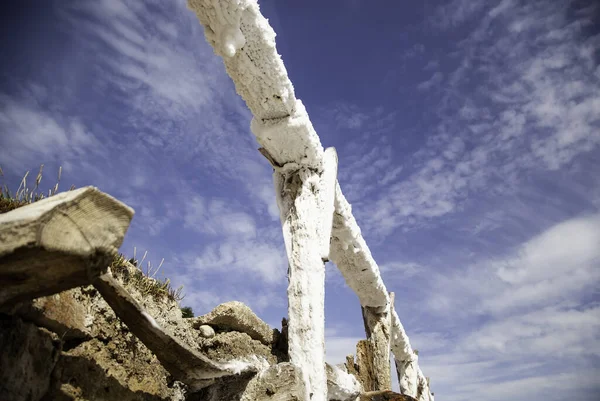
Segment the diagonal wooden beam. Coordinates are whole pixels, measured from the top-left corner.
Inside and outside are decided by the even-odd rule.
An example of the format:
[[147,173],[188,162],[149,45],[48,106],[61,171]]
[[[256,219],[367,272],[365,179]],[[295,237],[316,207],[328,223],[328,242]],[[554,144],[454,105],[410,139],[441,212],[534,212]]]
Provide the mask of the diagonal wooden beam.
[[220,363],[213,361],[206,356],[197,351],[193,350],[163,330],[160,326],[114,278],[108,273],[97,278],[93,284],[117,315],[127,326],[131,332],[155,354],[167,371],[172,374],[174,378],[190,386],[193,391],[206,387],[214,382],[214,379],[258,370],[257,366],[244,362]]

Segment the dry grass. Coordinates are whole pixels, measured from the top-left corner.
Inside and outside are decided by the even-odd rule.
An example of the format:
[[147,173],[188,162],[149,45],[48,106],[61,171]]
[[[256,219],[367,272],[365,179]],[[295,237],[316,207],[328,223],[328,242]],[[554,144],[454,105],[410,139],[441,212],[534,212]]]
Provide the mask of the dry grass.
[[[44,165],[42,164],[36,177],[35,181],[35,185],[31,190],[27,185],[27,181],[30,172],[28,170],[23,177],[18,188],[13,195],[6,184],[4,184],[4,174],[0,166],[0,178],[2,178],[2,185],[0,189],[0,214],[8,212],[17,208],[54,195],[58,192],[59,185],[62,172],[62,167],[59,167],[57,180],[53,188],[49,190],[47,195],[38,189],[42,179]],[[72,190],[76,187],[71,186],[70,190]]]
[[164,260],[156,268],[152,266],[150,262],[147,262],[147,268],[143,271],[141,267],[143,265],[147,252],[145,252],[142,260],[137,260],[135,256],[135,247],[134,250],[134,257],[130,259],[121,254],[117,255],[110,266],[113,275],[121,280],[127,285],[131,285],[141,292],[142,295],[146,296],[150,295],[156,300],[160,300],[165,298],[179,302],[184,299],[183,291],[183,286],[178,287],[177,289],[173,288],[168,277],[162,280],[154,278],[163,264]]

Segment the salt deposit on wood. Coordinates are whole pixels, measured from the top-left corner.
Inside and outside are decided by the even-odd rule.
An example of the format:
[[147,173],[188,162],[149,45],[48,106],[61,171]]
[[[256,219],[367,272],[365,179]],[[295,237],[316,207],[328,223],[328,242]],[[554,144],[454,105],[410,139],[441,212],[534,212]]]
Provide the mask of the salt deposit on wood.
[[[274,178],[282,219],[283,230],[290,267],[290,286],[288,290],[290,321],[290,352],[293,363],[309,376],[308,385],[314,401],[325,399],[323,376],[322,329],[323,269],[319,259],[327,252],[318,239],[323,229],[315,223],[316,216],[321,217],[319,197],[314,195],[320,190],[327,191],[327,186],[321,182],[328,173],[324,161],[325,152],[301,101],[295,98],[293,86],[275,46],[275,33],[261,14],[256,0],[188,0],[189,7],[194,11],[205,28],[206,39],[222,57],[227,71],[234,82],[238,92],[254,115],[251,128],[267,157],[275,168]],[[329,257],[339,267],[348,285],[356,292],[362,306],[370,308],[376,318],[370,320],[373,327],[383,327],[380,319],[391,319],[391,347],[399,364],[407,367],[400,369],[405,392],[416,397],[422,374],[405,332],[395,312],[391,312],[391,302],[377,266],[354,218],[351,209],[338,184],[336,184],[334,210]],[[292,343],[300,339],[307,340],[302,350]],[[431,398],[428,386],[422,392],[422,400]]]

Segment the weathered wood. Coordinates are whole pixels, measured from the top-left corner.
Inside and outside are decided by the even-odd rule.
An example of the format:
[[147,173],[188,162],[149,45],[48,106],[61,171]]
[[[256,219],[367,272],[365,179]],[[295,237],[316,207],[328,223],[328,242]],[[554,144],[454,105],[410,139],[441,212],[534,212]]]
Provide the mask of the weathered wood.
[[375,391],[376,381],[373,363],[373,344],[368,340],[361,340],[357,343],[356,350],[356,362],[358,377],[358,379],[362,386],[364,391]]
[[54,294],[78,286],[90,284],[95,278],[104,273],[122,242],[134,213],[132,209],[110,196],[93,187],[87,187],[59,194],[0,215],[0,306],[9,306],[18,302]]
[[325,368],[324,325],[324,289],[325,269],[320,250],[319,221],[314,217],[322,215],[319,199],[320,174],[307,168],[289,171],[279,170],[274,171],[274,179],[289,267],[288,274],[288,342],[290,362],[299,367],[306,385],[306,398],[315,401],[325,401],[327,392]]
[[337,178],[338,160],[335,148],[331,147],[324,150],[323,171],[320,177],[320,181],[318,199],[321,216],[315,216],[319,222],[320,251],[322,260],[327,261],[329,260],[332,225],[335,206],[335,197]]
[[157,323],[117,281],[108,273],[97,278],[93,284],[121,320],[126,324],[130,331],[140,339],[156,356],[175,379],[185,383],[193,389],[197,390],[212,384],[214,379],[246,372],[256,371],[255,366],[247,363],[218,363],[191,349],[164,331]]
[[[390,363],[390,325],[391,321],[390,310],[390,305],[384,313],[377,313],[377,311],[369,307],[362,307],[362,312],[367,338],[371,345],[373,361],[372,360],[373,378],[373,391],[392,390]],[[393,297],[390,301],[393,302]]]
[[354,355],[351,354],[346,356],[346,360],[345,364],[344,364],[348,373],[354,375],[358,380],[358,375],[357,364],[356,366]]
[[395,364],[399,382],[401,393],[413,396],[417,395],[417,380],[420,370],[418,366],[418,356],[413,350],[395,309],[391,309],[392,337],[391,347],[395,360]]
[[[188,0],[188,5],[196,14],[203,25],[206,39],[223,59],[227,71],[235,84],[237,92],[245,101],[254,116],[250,127],[257,140],[267,153],[269,161],[277,168],[306,168],[314,172],[322,172],[324,150],[301,101],[295,98],[294,90],[275,45],[275,33],[261,13],[256,1],[238,2],[228,1]],[[377,308],[378,313],[383,312],[389,303],[387,290],[381,278],[379,270],[352,214],[351,207],[336,183],[335,210],[331,239],[330,258],[339,268],[347,283],[356,293],[362,306]],[[392,352],[402,361],[412,361],[412,350],[401,324],[392,324]],[[415,360],[417,376],[420,370]]]

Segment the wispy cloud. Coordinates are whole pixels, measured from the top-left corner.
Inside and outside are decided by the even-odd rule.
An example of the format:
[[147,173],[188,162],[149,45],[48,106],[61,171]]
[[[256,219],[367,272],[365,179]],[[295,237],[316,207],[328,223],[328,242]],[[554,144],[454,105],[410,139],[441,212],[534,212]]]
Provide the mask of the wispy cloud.
[[[478,260],[466,269],[452,269],[446,273],[435,267],[437,274],[433,275],[431,269],[423,267],[416,272],[425,278],[420,282],[422,296],[409,301],[419,305],[428,305],[427,320],[436,324],[420,324],[424,326],[411,336],[415,345],[424,351],[420,358],[424,369],[437,380],[434,386],[444,392],[449,399],[480,398],[492,400],[500,399],[505,392],[491,393],[488,388],[514,387],[524,389],[524,383],[533,383],[574,374],[575,380],[560,387],[548,384],[546,388],[535,391],[537,397],[553,389],[554,393],[549,399],[558,399],[567,394],[580,400],[599,387],[590,379],[598,375],[597,368],[593,368],[593,360],[598,357],[598,330],[600,326],[600,306],[591,300],[597,295],[600,278],[600,215],[594,214],[570,219],[550,227],[501,257]],[[444,347],[435,346],[438,340]]]
[[[576,5],[549,4],[545,1],[521,2],[504,1],[493,9],[463,1],[454,1],[439,12],[447,17],[444,27],[469,21],[470,31],[429,80],[415,86],[428,92],[435,106],[427,116],[438,123],[435,132],[428,134],[426,144],[406,161],[402,176],[377,192],[381,195],[364,214],[368,229],[385,236],[400,227],[418,227],[432,219],[462,211],[470,199],[513,193],[527,183],[526,177],[543,172],[550,172],[569,167],[578,158],[598,149],[600,142],[600,81],[595,53],[600,49],[600,37],[589,34],[595,7],[582,10]],[[473,14],[480,15],[478,24],[469,19]],[[595,189],[600,183],[595,178],[590,184]]]

